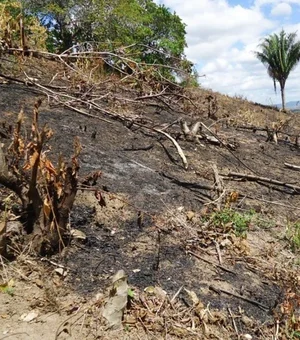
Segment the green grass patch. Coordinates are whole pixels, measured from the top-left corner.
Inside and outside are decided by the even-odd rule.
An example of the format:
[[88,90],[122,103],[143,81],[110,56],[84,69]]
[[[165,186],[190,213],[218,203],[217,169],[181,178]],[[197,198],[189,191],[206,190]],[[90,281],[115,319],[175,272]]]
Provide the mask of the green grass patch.
[[223,210],[213,213],[211,220],[212,224],[219,227],[223,227],[224,231],[227,232],[233,230],[236,236],[245,238],[247,236],[247,232],[249,228],[250,223],[254,216],[255,216],[256,212],[251,210],[248,212],[242,213],[232,210],[228,208],[223,209]]
[[293,252],[298,252],[300,249],[300,222],[295,222],[297,223],[288,223],[286,234],[286,238],[287,238],[291,246]]

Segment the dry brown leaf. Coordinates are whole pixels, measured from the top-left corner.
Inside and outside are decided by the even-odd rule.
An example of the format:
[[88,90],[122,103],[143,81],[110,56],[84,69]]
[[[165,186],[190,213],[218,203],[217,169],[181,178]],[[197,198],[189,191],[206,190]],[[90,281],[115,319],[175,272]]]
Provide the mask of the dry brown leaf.
[[44,215],[45,215],[48,220],[51,212],[51,205],[47,197],[44,200],[43,205],[43,209]]
[[38,152],[35,150],[33,154],[33,155],[30,156],[29,163],[32,168],[34,166],[36,162],[39,157],[39,152]]
[[193,291],[187,290],[189,289],[184,288],[184,289],[192,301],[194,306],[198,304],[200,301],[198,297],[197,298],[197,294]]
[[186,213],[186,217],[188,221],[190,221],[195,217],[195,213],[192,211],[187,211]]
[[128,291],[127,276],[123,270],[119,270],[115,275],[112,280],[112,285],[110,288],[108,301],[104,307],[102,314],[105,319],[107,320],[109,328],[117,329],[121,326],[123,314],[128,300]]

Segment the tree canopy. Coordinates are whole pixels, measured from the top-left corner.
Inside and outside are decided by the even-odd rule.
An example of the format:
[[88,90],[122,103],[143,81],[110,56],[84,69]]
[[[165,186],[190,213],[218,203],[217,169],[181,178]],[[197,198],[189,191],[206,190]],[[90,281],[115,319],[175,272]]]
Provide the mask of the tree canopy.
[[21,42],[22,38],[22,32],[26,39],[26,44],[29,44],[31,48],[35,49],[44,50],[46,47],[47,34],[47,30],[40,24],[38,19],[33,15],[29,13],[25,17],[23,14],[23,10],[20,1],[0,0],[0,36],[2,47],[9,47],[22,46],[25,42]]
[[256,57],[266,66],[269,76],[273,79],[275,92],[276,90],[276,81],[278,81],[280,86],[281,92],[282,104],[282,108],[285,109],[285,88],[286,82],[289,76],[291,71],[296,67],[300,59],[300,42],[296,41],[297,35],[296,33],[287,33],[282,29],[279,34],[272,34],[265,38],[259,46],[261,49],[261,51],[255,53]]
[[132,52],[135,56],[135,60],[150,63],[176,64],[176,59],[181,60],[184,56],[184,50],[186,46],[185,33],[185,25],[176,13],[171,13],[169,9],[163,5],[157,5],[151,0],[78,0],[22,0],[26,13],[35,14],[43,26],[47,28],[49,36],[48,43],[48,48],[62,52],[77,43],[91,41],[115,48],[132,45],[136,45]]

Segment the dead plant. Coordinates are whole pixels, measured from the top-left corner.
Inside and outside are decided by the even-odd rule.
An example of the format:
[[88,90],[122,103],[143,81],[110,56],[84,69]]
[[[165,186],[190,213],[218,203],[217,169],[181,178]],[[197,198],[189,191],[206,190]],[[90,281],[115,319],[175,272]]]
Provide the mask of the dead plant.
[[64,246],[64,237],[66,233],[69,216],[77,191],[79,163],[77,158],[81,149],[80,142],[76,139],[74,143],[74,154],[69,163],[66,163],[60,155],[59,157],[56,168],[48,157],[45,146],[53,134],[53,131],[45,125],[41,129],[38,122],[39,114],[38,110],[41,104],[41,100],[37,100],[34,107],[31,131],[28,137],[24,126],[24,113],[22,108],[20,112],[13,133],[13,140],[11,144],[5,151],[0,147],[0,184],[15,192],[21,201],[22,205],[22,210],[21,219],[23,223],[25,231],[31,241],[33,241],[33,248],[38,252],[42,254],[48,254],[60,249]]

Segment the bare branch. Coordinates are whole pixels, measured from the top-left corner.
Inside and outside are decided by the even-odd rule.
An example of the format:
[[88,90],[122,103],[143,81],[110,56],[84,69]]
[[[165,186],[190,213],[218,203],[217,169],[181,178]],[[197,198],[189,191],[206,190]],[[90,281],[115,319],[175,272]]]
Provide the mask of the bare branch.
[[181,148],[175,139],[165,132],[161,130],[157,129],[153,129],[154,131],[162,134],[168,138],[173,143],[177,150],[180,157],[181,157],[184,168],[187,169],[188,167],[188,163],[186,158]]

